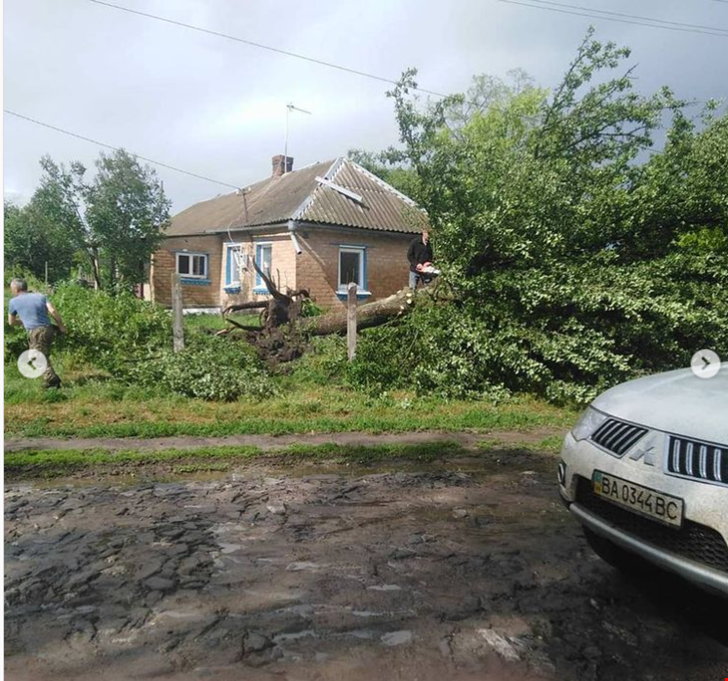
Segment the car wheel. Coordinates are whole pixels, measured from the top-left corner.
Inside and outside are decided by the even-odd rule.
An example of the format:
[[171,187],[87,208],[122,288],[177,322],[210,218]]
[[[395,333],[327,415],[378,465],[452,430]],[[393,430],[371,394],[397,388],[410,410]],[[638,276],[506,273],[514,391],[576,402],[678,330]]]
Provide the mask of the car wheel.
[[644,560],[614,543],[608,539],[594,532],[588,528],[584,527],[583,530],[589,545],[592,549],[599,557],[612,566],[621,571],[632,575],[636,575],[644,572],[648,565]]

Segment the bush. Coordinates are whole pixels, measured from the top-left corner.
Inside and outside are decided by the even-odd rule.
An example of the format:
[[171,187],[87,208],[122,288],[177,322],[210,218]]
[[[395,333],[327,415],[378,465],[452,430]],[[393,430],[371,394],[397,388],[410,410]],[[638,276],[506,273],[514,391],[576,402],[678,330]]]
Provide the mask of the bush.
[[[229,401],[243,396],[264,397],[275,394],[275,387],[251,346],[245,343],[193,332],[187,335],[185,350],[179,353],[172,352],[171,317],[166,310],[123,291],[113,296],[107,292],[90,290],[74,284],[65,283],[58,286],[51,298],[66,322],[68,333],[58,339],[57,348],[66,351],[75,361],[86,362],[120,379],[119,388],[126,392],[124,384],[142,389],[152,389],[158,394],[171,393],[208,400]],[[6,335],[6,360],[28,348],[25,333],[14,329]]]
[[474,318],[454,305],[431,305],[417,306],[399,325],[389,325],[362,332],[355,360],[348,366],[347,377],[351,383],[377,393],[392,389],[406,389],[447,398],[500,398],[509,393],[502,379],[501,368],[503,347],[494,343],[494,334],[487,324]]
[[216,401],[232,401],[244,396],[263,398],[276,394],[276,390],[269,376],[260,363],[253,348],[244,342],[211,336],[193,336],[184,350],[178,353],[167,350],[138,362],[124,373],[125,380],[135,385],[165,390],[190,397]]
[[304,299],[301,312],[301,317],[314,317],[319,316],[323,314],[323,309],[316,303],[309,299]]
[[133,294],[122,291],[115,295],[102,291],[90,290],[73,283],[62,283],[52,295],[52,301],[62,315],[69,332],[60,338],[59,347],[70,350],[79,357],[113,374],[124,370],[124,366],[151,352],[170,346],[172,341],[171,318],[168,312],[155,304],[136,298]]
[[303,356],[296,362],[293,374],[294,379],[304,382],[309,382],[319,385],[330,385],[333,381],[340,380],[345,377],[347,364],[347,350],[345,338],[335,335],[315,338]]
[[676,254],[652,262],[623,265],[614,254],[606,254],[586,266],[566,262],[552,267],[548,272],[536,269],[494,273],[479,302],[420,305],[397,326],[387,326],[362,332],[356,359],[347,369],[350,382],[370,390],[409,388],[446,397],[497,397],[512,392],[534,393],[557,403],[585,403],[604,389],[635,376],[688,366],[691,356],[702,347],[714,348],[721,355],[728,354],[728,268],[725,257],[715,254]]

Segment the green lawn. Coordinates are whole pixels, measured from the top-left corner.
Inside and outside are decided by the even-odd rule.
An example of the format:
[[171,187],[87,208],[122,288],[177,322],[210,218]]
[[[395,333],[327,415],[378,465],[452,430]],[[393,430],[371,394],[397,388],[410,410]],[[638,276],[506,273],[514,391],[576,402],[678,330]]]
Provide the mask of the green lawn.
[[239,434],[279,434],[343,432],[359,431],[372,433],[435,430],[454,432],[467,429],[485,432],[492,430],[528,430],[538,427],[569,428],[576,417],[576,413],[525,396],[499,405],[482,401],[450,401],[404,392],[371,395],[336,384],[325,386],[305,383],[290,377],[278,377],[279,395],[265,399],[250,399],[227,403],[217,403],[177,396],[162,395],[121,384],[87,366],[76,364],[71,357],[60,356],[53,359],[65,383],[61,390],[44,391],[39,383],[22,377],[13,363],[5,366],[5,433],[14,436],[151,437],[178,435],[217,436]]

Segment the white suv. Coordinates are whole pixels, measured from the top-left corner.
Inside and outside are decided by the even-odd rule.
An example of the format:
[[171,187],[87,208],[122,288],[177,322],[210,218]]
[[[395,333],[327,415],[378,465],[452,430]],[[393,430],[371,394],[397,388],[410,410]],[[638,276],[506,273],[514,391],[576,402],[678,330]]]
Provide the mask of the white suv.
[[673,371],[624,383],[598,396],[565,439],[558,469],[559,490],[564,502],[584,528],[587,539],[597,554],[618,568],[629,569],[639,564],[635,555],[695,583],[728,596],[728,362],[711,378],[700,378],[689,369]]

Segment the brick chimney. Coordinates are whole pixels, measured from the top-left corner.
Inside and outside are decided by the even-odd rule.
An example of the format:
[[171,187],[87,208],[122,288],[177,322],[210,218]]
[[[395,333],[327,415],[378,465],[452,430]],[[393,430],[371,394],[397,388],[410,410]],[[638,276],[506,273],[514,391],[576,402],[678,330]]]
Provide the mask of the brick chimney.
[[278,177],[284,175],[284,158],[285,160],[285,173],[291,172],[293,168],[293,163],[294,159],[290,156],[286,157],[280,154],[272,157],[272,177]]

